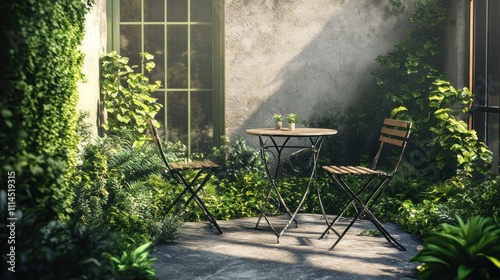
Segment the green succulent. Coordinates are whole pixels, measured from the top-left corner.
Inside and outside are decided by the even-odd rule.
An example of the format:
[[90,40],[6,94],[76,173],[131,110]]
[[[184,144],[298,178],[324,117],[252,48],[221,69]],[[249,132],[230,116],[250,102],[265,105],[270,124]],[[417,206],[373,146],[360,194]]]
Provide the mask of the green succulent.
[[293,113],[290,113],[287,117],[287,122],[290,123],[297,123],[299,119],[298,115]]
[[424,248],[414,257],[410,260],[422,263],[419,267],[419,279],[500,279],[500,224],[491,218],[476,216],[469,219],[464,223],[462,219],[457,217],[460,226],[454,226],[446,223],[441,225],[443,230],[438,232],[430,232],[424,239]]

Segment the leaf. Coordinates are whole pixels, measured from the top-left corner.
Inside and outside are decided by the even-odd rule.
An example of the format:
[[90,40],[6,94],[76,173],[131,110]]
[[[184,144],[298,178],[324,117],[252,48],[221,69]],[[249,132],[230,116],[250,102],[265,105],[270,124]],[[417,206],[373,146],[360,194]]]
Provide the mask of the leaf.
[[128,123],[130,122],[130,118],[128,116],[120,115],[122,114],[117,114],[116,116],[117,120],[124,123]]
[[400,106],[391,110],[391,117],[392,117],[396,116],[399,112],[408,111],[408,109],[404,106]]
[[475,268],[467,266],[468,265],[459,265],[457,273],[457,278],[458,280],[467,279],[467,278],[475,269]]

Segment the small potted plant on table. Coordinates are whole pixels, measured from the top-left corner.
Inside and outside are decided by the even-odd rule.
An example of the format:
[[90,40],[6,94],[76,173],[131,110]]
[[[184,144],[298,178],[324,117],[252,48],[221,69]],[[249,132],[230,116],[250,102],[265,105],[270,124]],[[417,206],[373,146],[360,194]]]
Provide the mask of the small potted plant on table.
[[293,113],[290,113],[287,118],[287,121],[289,125],[289,129],[291,130],[295,130],[295,126],[298,121],[298,115]]
[[283,116],[280,114],[274,114],[273,117],[275,121],[275,129],[277,130],[281,130],[282,126]]

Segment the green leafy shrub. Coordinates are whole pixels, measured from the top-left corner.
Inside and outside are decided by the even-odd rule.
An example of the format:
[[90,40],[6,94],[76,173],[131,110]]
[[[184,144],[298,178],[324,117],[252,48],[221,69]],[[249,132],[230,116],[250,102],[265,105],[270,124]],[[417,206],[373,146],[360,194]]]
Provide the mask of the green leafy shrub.
[[166,202],[171,201],[175,194],[171,189],[179,189],[162,177],[163,165],[153,144],[136,146],[133,145],[134,141],[126,137],[108,136],[96,139],[95,143],[87,145],[84,150],[82,161],[79,167],[78,178],[75,182],[76,197],[74,207],[77,215],[85,224],[103,228],[115,232],[120,232],[127,235],[127,239],[115,243],[123,250],[137,243],[149,241],[171,241],[175,236],[181,222],[165,214]]
[[[105,107],[108,114],[107,123],[103,123],[102,126],[109,134],[118,134],[127,131],[132,133],[134,139],[140,142],[145,141],[145,132],[148,126],[147,119],[153,119],[162,106],[151,96],[154,91],[160,87],[160,81],[150,84],[148,78],[141,72],[134,72],[138,66],[128,66],[128,57],[122,57],[114,51],[101,56],[101,93],[105,101]],[[147,53],[141,53],[142,62],[140,71],[144,70],[150,72],[155,66],[152,55]]]
[[466,218],[471,217],[475,215],[479,215],[487,217],[493,217],[498,220],[500,220],[500,207],[497,202],[500,201],[500,175],[491,175],[490,177],[480,181],[476,181],[466,178],[457,178],[451,182],[451,179],[448,183],[453,186],[460,185],[455,192],[447,201],[441,214],[444,220],[451,220],[454,214]]
[[110,260],[105,255],[113,249],[110,240],[110,233],[93,227],[87,227],[75,222],[67,223],[58,221],[40,222],[36,216],[39,213],[30,210],[23,212],[16,226],[16,241],[22,241],[16,243],[16,262],[15,273],[2,269],[2,279],[103,279],[113,279]]
[[131,252],[123,252],[120,258],[110,256],[111,261],[113,266],[112,269],[114,276],[118,279],[156,279],[154,270],[153,265],[156,259],[152,258],[148,258],[149,248],[153,243],[149,242],[144,244],[143,244]]
[[442,231],[431,232],[424,238],[425,246],[412,260],[423,264],[419,268],[419,275],[421,279],[500,279],[500,224],[491,218],[476,216],[469,219],[464,223],[462,219],[458,218],[459,226],[447,224],[442,224]]
[[202,194],[214,215],[217,219],[225,219],[258,215],[260,207],[259,205],[263,198],[264,189],[269,185],[264,170],[264,166],[259,154],[258,150],[248,145],[241,136],[237,136],[232,144],[229,138],[223,137],[222,142],[224,144],[219,147],[213,148],[209,156],[212,160],[220,165],[221,169],[217,174],[212,183],[207,186],[206,191]]

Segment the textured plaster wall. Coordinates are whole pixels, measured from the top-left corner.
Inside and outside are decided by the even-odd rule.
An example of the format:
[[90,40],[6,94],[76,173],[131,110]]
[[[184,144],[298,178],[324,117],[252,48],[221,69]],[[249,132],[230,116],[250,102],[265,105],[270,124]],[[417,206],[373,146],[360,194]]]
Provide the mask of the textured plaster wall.
[[79,101],[78,108],[79,110],[88,111],[90,114],[88,121],[93,125],[93,133],[97,135],[98,106],[99,98],[99,55],[105,51],[106,45],[106,34],[107,30],[106,25],[106,0],[96,0],[93,8],[91,12],[87,14],[85,36],[81,48],[85,55],[84,65],[82,70],[85,75],[85,81],[79,84]]
[[469,79],[468,75],[469,65],[469,22],[468,18],[470,13],[469,6],[469,0],[460,0],[458,1],[452,1],[452,6],[449,10],[448,18],[446,26],[446,34],[445,38],[446,44],[446,63],[445,65],[446,71],[449,75],[450,82],[457,88],[469,87]]
[[227,136],[242,135],[252,142],[257,142],[251,137],[245,136],[245,129],[255,127],[271,127],[273,124],[272,113],[279,113],[286,115],[292,111],[305,119],[331,111],[342,109],[355,100],[358,94],[374,84],[374,79],[369,73],[378,66],[374,59],[379,55],[388,53],[392,45],[405,35],[406,28],[400,24],[409,16],[403,13],[400,20],[389,12],[387,0],[360,1],[356,0],[226,0],[225,13],[225,76],[226,132]]

